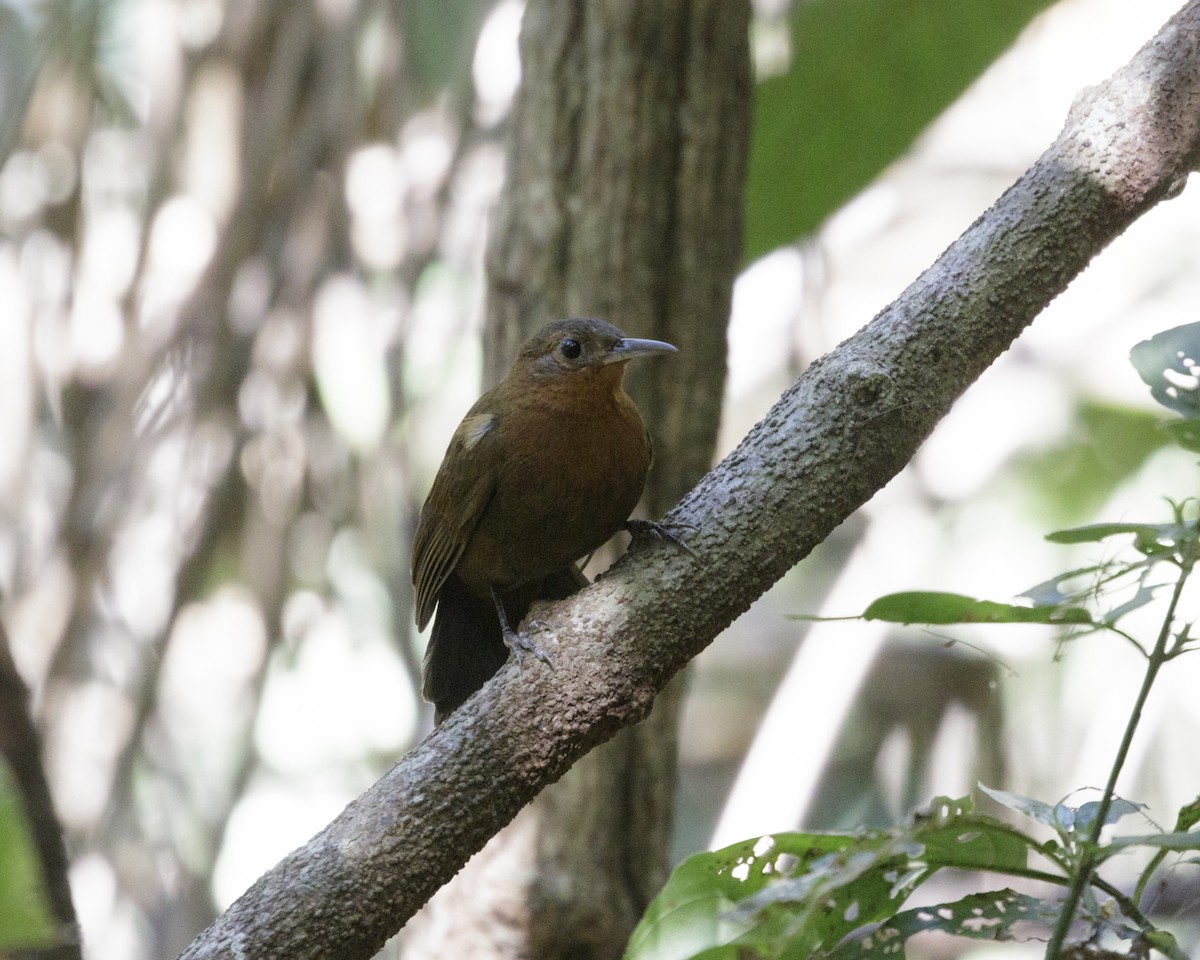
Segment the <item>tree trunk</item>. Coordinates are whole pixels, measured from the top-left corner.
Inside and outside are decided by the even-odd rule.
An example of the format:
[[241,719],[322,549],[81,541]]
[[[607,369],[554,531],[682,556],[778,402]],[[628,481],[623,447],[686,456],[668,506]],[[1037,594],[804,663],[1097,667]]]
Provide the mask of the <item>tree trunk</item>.
[[[521,48],[524,75],[511,130],[508,177],[488,255],[488,377],[498,381],[524,338],[547,320],[574,315],[603,317],[634,336],[667,339],[681,350],[663,365],[630,366],[628,387],[652,432],[656,453],[643,504],[656,517],[688,491],[711,465],[723,392],[727,316],[741,249],[742,196],[752,92],[748,44],[749,4],[743,0],[675,0],[651,4],[620,0],[588,4],[532,0],[525,12]],[[592,753],[543,795],[436,899],[406,941],[411,955],[618,958],[635,923],[665,878],[674,798],[677,723],[683,684],[677,680],[657,700],[652,717]]]

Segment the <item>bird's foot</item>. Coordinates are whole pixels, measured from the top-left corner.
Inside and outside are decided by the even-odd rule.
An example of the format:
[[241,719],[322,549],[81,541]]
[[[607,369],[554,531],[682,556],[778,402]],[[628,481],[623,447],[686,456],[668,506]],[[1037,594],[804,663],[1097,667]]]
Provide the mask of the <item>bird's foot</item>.
[[[699,555],[682,538],[675,534],[667,524],[655,521],[632,518],[625,522],[624,528],[631,536],[635,542],[639,540],[652,539],[657,542],[668,542],[683,550],[695,558]],[[687,523],[677,523],[672,526],[682,529],[697,529],[695,525]]]
[[542,632],[547,629],[545,624],[539,621],[530,621],[525,631],[514,631],[509,625],[502,598],[495,588],[491,588],[491,595],[499,622],[504,643],[514,655],[519,669],[521,668],[526,654],[531,654],[553,669],[552,659],[529,637],[529,632]]
[[541,632],[547,629],[546,625],[540,621],[531,621],[527,626],[526,630],[518,632],[505,628],[503,632],[504,642],[512,652],[517,662],[518,668],[522,668],[525,655],[531,655],[553,669],[553,662],[549,655],[529,637],[529,633],[534,632]]

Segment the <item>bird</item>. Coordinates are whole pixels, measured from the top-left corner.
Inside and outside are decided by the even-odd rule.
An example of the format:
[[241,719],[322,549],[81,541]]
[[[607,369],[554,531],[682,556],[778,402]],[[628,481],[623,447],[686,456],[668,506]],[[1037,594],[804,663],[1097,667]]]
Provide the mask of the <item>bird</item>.
[[435,706],[435,725],[457,708],[514,654],[520,664],[527,653],[549,664],[550,659],[527,634],[515,631],[536,599],[563,599],[588,582],[577,564],[622,529],[677,539],[659,524],[629,519],[642,493],[652,458],[651,437],[636,407],[622,386],[626,363],[636,358],[676,352],[677,347],[662,341],[627,337],[619,328],[601,319],[572,318],[548,322],[524,343],[504,380],[474,403],[454,433],[419,516],[413,540],[411,570],[418,630],[434,620],[423,663],[423,696]]

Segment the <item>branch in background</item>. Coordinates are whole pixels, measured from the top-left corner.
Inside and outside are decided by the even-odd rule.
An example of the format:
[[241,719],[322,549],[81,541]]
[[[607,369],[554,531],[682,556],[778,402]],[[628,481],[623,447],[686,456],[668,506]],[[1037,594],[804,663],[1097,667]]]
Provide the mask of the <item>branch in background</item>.
[[245,956],[368,957],[447,879],[528,801],[592,747],[647,714],[659,689],[734,618],[902,468],[957,397],[1100,250],[1157,202],[1173,194],[1200,157],[1200,0],[1193,0],[1111,81],[1080,96],[1061,135],[1033,167],[928,270],[871,324],[807,370],[734,452],[681,501],[671,520],[695,524],[697,559],[668,549],[640,550],[580,595],[539,612],[554,635],[555,672],[511,664],[315,838],[265,875],[184,953],[185,958]]
[[0,755],[8,765],[22,802],[40,864],[48,906],[59,928],[60,946],[34,952],[44,960],[77,960],[82,957],[78,928],[68,881],[68,864],[60,826],[57,820],[41,760],[40,740],[29,713],[28,693],[15,667],[4,628],[0,623]]
[[[208,420],[236,417],[239,393],[256,359],[247,336],[226,320],[232,287],[245,262],[258,256],[269,265],[274,295],[302,317],[330,263],[344,267],[348,251],[328,252],[348,231],[328,228],[331,191],[312,189],[318,172],[345,156],[359,117],[345,106],[354,102],[354,77],[330,67],[312,51],[338,44],[347,49],[329,63],[351,63],[350,48],[363,15],[327,29],[314,7],[296,8],[285,17],[269,16],[269,5],[257,5],[258,17],[227,24],[223,37],[202,56],[188,58],[189,77],[205,66],[233,60],[237,50],[249,51],[245,98],[248,118],[243,131],[239,192],[212,261],[187,301],[169,338],[133,337],[113,377],[97,387],[74,383],[67,392],[66,421],[77,465],[63,536],[78,582],[70,622],[51,669],[51,682],[68,684],[92,673],[93,625],[111,620],[108,612],[97,613],[106,584],[113,540],[141,507],[146,465],[165,443],[191,438]],[[147,755],[146,738],[158,715],[159,675],[177,613],[206,583],[219,547],[243,530],[258,491],[247,491],[236,449],[222,477],[208,492],[200,530],[180,531],[196,542],[176,572],[171,612],[162,630],[143,644],[129,644],[133,667],[120,683],[134,709],[134,724],[118,749],[106,804],[83,842],[90,846],[147,851],[141,814],[131,806],[134,772]],[[123,891],[135,897],[157,941],[154,953],[177,952],[212,914],[208,876],[196,876],[188,864],[176,862],[175,909],[163,909],[164,890],[145,879],[155,874],[136,856],[114,857]],[[243,560],[271,626],[277,625],[286,595],[287,526],[260,522],[260,554]],[[197,859],[212,862],[230,809],[248,778],[253,757],[247,752],[231,775],[228,808],[203,821],[196,833],[211,844]],[[136,411],[152,380],[170,364],[178,364],[177,395],[158,406],[150,425],[135,430]],[[160,201],[170,188],[171,151],[161,149],[152,179],[153,197]],[[142,240],[136,289],[140,290],[148,249]],[[124,306],[135,313],[140,299],[131,293]],[[255,680],[255,703],[263,681],[261,673]]]

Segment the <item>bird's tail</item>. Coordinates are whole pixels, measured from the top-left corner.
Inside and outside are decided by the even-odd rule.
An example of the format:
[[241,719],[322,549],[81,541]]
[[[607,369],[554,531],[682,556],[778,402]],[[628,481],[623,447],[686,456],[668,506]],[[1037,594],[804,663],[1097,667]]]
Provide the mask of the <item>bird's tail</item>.
[[[497,672],[509,656],[492,599],[472,594],[457,576],[450,574],[439,593],[437,608],[423,664],[423,696],[435,705],[435,723],[439,723]],[[516,630],[535,600],[563,599],[588,582],[573,563],[538,582],[504,594],[502,598],[509,624]]]

